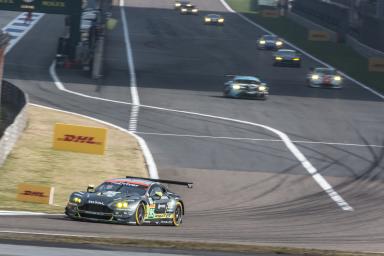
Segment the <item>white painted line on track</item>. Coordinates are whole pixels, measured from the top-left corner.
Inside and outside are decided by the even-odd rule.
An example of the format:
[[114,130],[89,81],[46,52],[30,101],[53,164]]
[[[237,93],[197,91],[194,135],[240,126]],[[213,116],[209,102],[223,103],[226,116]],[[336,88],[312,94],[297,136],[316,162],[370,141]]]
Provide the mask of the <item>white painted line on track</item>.
[[23,231],[5,230],[0,230],[0,233],[5,233],[20,234],[33,235],[37,235],[56,236],[63,236],[74,237],[93,238],[98,238],[102,237],[104,238],[107,236],[93,236],[82,234],[76,234],[58,233],[40,232],[33,232]]
[[130,84],[132,103],[131,113],[129,123],[129,130],[133,132],[137,131],[137,125],[140,105],[140,101],[138,92],[137,87],[137,82],[136,78],[135,69],[131,44],[129,37],[129,33],[124,6],[124,0],[120,0],[120,6],[121,16],[124,33],[124,38],[129,69],[130,77]]
[[24,211],[10,211],[0,210],[0,216],[21,216],[38,215],[47,215],[47,213],[34,212]]
[[[241,120],[224,117],[216,116],[205,114],[193,112],[180,110],[170,109],[141,104],[140,107],[145,108],[156,110],[197,116],[214,119],[221,120],[243,124],[253,126],[265,129],[279,136],[288,149],[296,158],[313,178],[316,182],[328,195],[340,208],[346,211],[353,211],[353,208],[340,196],[317,170],[297,148],[286,134],[278,130],[268,126],[264,125]],[[91,96],[84,94],[76,92],[71,91],[65,88],[65,87],[58,78],[56,74],[55,67],[55,62],[53,62],[50,68],[50,72],[56,86],[60,90],[76,95],[87,98],[127,105],[132,105],[132,103],[113,100]],[[154,165],[155,164],[153,159],[151,154],[151,159]],[[157,169],[155,165],[152,167],[156,168],[156,172],[157,174]],[[145,142],[142,138],[140,141]]]
[[[237,14],[240,17],[244,20],[269,34],[275,34],[272,32],[251,20],[242,14],[238,13],[234,10],[227,4],[225,0],[219,0],[222,4],[229,12]],[[344,72],[340,72],[342,76],[353,82],[363,88],[369,91],[377,96],[383,100],[384,100],[384,95],[378,92],[370,87],[351,77],[345,73]],[[334,68],[332,66],[322,61],[309,53],[289,42],[284,39],[284,42],[291,47],[303,53],[315,61],[327,67],[332,68]]]
[[24,12],[19,15],[9,23],[3,28],[2,27],[3,32],[10,34],[11,38],[11,39],[5,51],[5,55],[31,30],[38,22],[44,15],[43,13],[34,13],[34,14],[31,20],[28,24],[24,24],[25,15],[27,15],[28,14]]
[[[256,138],[236,137],[214,136],[201,135],[179,134],[156,133],[146,132],[136,132],[136,134],[148,135],[161,136],[175,137],[198,138],[216,139],[231,140],[251,141],[274,142],[283,142],[282,140],[278,139],[260,139]],[[384,146],[382,145],[359,144],[347,143],[332,142],[310,141],[292,140],[293,143],[300,144],[314,144],[327,145],[334,146],[355,147],[359,147],[380,148],[384,148]]]

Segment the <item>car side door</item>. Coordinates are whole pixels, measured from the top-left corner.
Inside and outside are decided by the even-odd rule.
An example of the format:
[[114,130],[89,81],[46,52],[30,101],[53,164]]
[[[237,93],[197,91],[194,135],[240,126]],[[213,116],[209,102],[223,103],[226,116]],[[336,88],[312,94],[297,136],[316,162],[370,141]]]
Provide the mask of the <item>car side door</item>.
[[153,185],[149,193],[149,197],[150,197],[154,205],[154,212],[155,218],[162,218],[163,216],[166,212],[168,203],[170,200],[169,196],[167,195],[167,191],[163,186],[156,184],[154,185]]

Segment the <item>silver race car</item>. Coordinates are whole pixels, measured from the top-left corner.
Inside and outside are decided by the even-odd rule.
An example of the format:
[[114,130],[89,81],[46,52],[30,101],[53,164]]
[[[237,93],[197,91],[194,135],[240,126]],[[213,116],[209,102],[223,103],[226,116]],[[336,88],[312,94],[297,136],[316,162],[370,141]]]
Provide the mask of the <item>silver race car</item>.
[[342,78],[338,71],[332,68],[320,67],[318,68],[311,68],[310,72],[307,76],[308,85],[311,87],[336,88],[342,88],[343,79]]
[[266,83],[261,82],[261,80],[254,76],[244,76],[234,75],[232,79],[226,82],[223,94],[224,97],[237,98],[243,98],[262,99],[266,99],[268,94],[269,89]]

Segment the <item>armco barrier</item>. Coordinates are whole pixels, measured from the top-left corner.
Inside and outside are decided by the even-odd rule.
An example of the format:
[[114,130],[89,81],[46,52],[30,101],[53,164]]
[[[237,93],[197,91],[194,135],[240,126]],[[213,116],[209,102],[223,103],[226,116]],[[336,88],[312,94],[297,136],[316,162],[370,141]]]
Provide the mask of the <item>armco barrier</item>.
[[7,157],[13,148],[18,139],[21,135],[26,126],[27,122],[27,115],[26,111],[27,101],[27,96],[18,88],[12,84],[4,80],[2,84],[1,98],[2,100],[1,104],[1,108],[9,109],[9,115],[11,115],[11,118],[7,119],[6,128],[0,139],[0,166],[2,166]]

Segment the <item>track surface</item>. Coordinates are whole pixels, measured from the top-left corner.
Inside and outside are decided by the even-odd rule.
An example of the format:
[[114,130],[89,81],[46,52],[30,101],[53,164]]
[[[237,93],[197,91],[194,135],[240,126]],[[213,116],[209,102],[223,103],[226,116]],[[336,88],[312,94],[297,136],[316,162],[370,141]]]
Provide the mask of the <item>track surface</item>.
[[[354,208],[353,212],[342,211],[320,188],[281,142],[264,140],[278,139],[274,134],[259,128],[207,118],[141,108],[137,132],[147,141],[157,163],[160,177],[195,181],[196,185],[193,190],[175,189],[184,195],[187,205],[187,213],[183,227],[179,229],[164,227],[131,227],[70,221],[57,216],[41,217],[1,217],[0,230],[14,230],[96,235],[207,241],[221,241],[384,252],[383,209],[383,147],[365,147],[317,144],[295,144],[344,199]],[[125,9],[132,44],[141,104],[191,111],[249,121],[270,126],[285,132],[292,140],[379,145],[384,145],[384,118],[383,103],[378,97],[347,81],[344,90],[322,90],[306,88],[304,79],[309,67],[318,65],[305,57],[302,69],[272,67],[271,52],[257,51],[254,40],[263,33],[234,14],[228,13],[218,0],[194,0],[202,12],[199,16],[182,16],[172,9],[172,0],[130,0]],[[57,91],[47,71],[55,52],[57,38],[63,31],[63,17],[47,15],[8,55],[5,74],[7,78],[27,91],[32,102],[88,115],[128,128],[130,110],[129,106],[87,99]],[[76,71],[60,70],[59,74],[68,89],[95,96],[129,102],[131,97],[121,22],[110,35],[107,50],[106,77],[102,83],[94,85]],[[256,74],[271,85],[271,98],[266,101],[233,100],[220,97],[225,74]],[[222,28],[202,25],[202,14],[208,12],[220,12],[226,17],[226,25]],[[153,135],[149,133],[264,139],[260,141]],[[114,16],[120,20],[120,11],[115,7]]]

